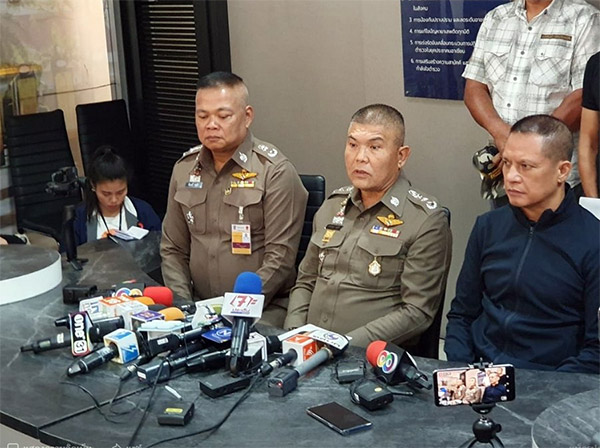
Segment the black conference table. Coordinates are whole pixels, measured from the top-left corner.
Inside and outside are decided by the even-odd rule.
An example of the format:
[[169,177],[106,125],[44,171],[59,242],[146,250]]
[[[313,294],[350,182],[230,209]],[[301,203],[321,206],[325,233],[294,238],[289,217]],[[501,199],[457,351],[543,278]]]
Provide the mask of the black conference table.
[[[458,447],[473,436],[472,425],[479,417],[469,406],[434,407],[432,391],[421,391],[412,396],[396,396],[394,402],[383,409],[371,412],[352,404],[347,386],[337,384],[333,378],[335,362],[330,362],[301,379],[296,390],[282,398],[269,396],[264,383],[259,383],[217,431],[166,443],[158,446],[270,447],[291,446],[329,447],[380,446],[427,447]],[[69,378],[65,372],[72,359],[68,348],[37,354],[19,352],[20,345],[58,333],[52,322],[75,307],[63,305],[61,287],[29,300],[0,307],[0,422],[39,440],[44,444],[59,446],[126,447],[140,419],[151,391],[134,378],[123,383],[114,408],[122,410],[140,404],[131,412],[114,417],[118,422],[109,422],[95,409],[92,399],[74,384],[85,387],[101,403],[104,413],[117,388],[123,367],[110,362],[88,374]],[[516,374],[516,401],[498,405],[489,416],[503,427],[499,436],[506,447],[547,447],[590,446],[591,437],[600,430],[600,379],[597,375],[545,372],[517,369]],[[158,235],[151,235],[144,240],[117,244],[106,240],[86,244],[80,248],[80,255],[89,259],[82,272],[76,272],[63,262],[63,283],[96,284],[101,287],[133,278],[151,284],[156,284],[146,273],[155,269],[158,262]],[[156,414],[175,399],[162,384],[157,387],[147,418],[131,446],[144,447],[160,440],[202,430],[218,422],[241,396],[243,391],[213,399],[200,393],[198,381],[205,373],[194,373],[171,379],[168,384],[187,400],[195,402],[195,415],[187,427],[158,426]],[[373,429],[348,436],[341,436],[308,416],[305,408],[330,401],[337,401],[373,422]],[[417,358],[421,370],[430,375],[434,369],[460,365],[437,360]],[[364,359],[364,350],[352,347],[344,354],[345,358]],[[265,334],[274,330],[261,327]]]

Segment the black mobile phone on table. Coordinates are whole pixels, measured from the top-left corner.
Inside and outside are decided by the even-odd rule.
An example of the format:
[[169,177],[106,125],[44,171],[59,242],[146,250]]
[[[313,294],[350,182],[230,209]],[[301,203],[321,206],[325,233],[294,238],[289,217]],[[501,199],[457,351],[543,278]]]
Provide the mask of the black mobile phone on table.
[[307,414],[324,424],[335,431],[343,435],[348,435],[358,431],[370,429],[372,423],[349,409],[336,402],[329,403],[307,408]]
[[502,365],[493,365],[482,368],[476,368],[466,367],[434,370],[433,374],[434,398],[436,406],[472,405],[470,404],[505,402],[514,400],[516,395],[514,366],[507,364]]

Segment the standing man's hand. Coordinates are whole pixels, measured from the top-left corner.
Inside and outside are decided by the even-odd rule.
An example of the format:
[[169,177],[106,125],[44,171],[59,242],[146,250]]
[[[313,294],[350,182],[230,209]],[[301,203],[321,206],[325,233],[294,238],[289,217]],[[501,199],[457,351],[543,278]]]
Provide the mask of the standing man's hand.
[[501,159],[501,155],[507,140],[510,130],[511,126],[508,124],[500,120],[499,122],[496,122],[496,129],[491,133],[494,140],[495,146],[498,148],[499,152],[494,158],[494,164],[497,165]]

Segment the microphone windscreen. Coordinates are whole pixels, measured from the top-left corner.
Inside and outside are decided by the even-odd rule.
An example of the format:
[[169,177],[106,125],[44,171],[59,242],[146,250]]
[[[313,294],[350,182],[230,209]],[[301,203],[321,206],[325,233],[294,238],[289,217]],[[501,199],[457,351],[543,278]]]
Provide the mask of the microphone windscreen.
[[268,354],[277,353],[281,353],[282,351],[282,342],[279,338],[278,336],[272,335],[266,337],[267,345],[267,352]]
[[154,302],[158,304],[162,304],[168,307],[173,306],[173,293],[168,287],[160,286],[149,286],[144,289],[144,296],[151,298]]
[[152,298],[144,296],[128,296],[132,299],[139,302],[149,306],[155,304],[155,302]]
[[152,304],[147,306],[149,310],[158,312],[167,308],[165,305],[159,304]]
[[367,346],[366,355],[367,360],[372,366],[377,367],[377,359],[380,353],[385,349],[386,345],[386,341],[377,340],[379,341],[374,341]]
[[183,312],[179,309],[174,307],[170,307],[164,309],[158,312],[165,316],[165,320],[184,320],[185,316]]
[[252,272],[241,272],[236,279],[233,291],[234,293],[253,294],[262,294],[262,280],[256,273]]

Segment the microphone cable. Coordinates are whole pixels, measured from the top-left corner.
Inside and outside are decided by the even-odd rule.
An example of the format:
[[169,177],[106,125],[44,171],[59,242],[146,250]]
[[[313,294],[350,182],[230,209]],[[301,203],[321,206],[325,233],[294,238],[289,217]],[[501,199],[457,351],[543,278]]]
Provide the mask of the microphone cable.
[[[115,401],[121,391],[122,383],[120,380],[116,390],[111,399],[103,403],[98,400],[93,393],[83,386],[79,384],[69,381],[61,381],[58,383],[70,386],[74,386],[78,388],[91,398],[94,404],[94,408],[102,415],[105,420],[111,423],[121,424],[126,422],[111,419],[114,416],[125,415],[132,412],[138,407],[139,403],[137,404],[128,400],[133,406],[132,408],[122,411],[116,411],[111,408],[117,403]],[[108,405],[108,412],[104,412],[102,407]],[[60,422],[56,421],[45,425],[43,426],[47,426]],[[147,387],[134,392],[135,393],[142,391]]]
[[[153,402],[154,395],[157,388],[158,382],[161,376],[164,364],[161,361],[157,374],[151,387],[151,392],[148,398],[146,406],[143,413],[142,417],[139,422],[127,445],[128,446],[133,446],[133,443],[144,423],[146,419]],[[188,347],[187,342],[184,337],[183,344],[187,353]]]
[[133,443],[145,421],[147,417],[149,411],[152,404],[153,397],[157,387],[158,381],[162,372],[163,366],[162,362],[159,367],[158,373],[151,387],[151,392],[149,397],[145,408],[141,418],[135,430],[126,446],[133,447]]
[[223,425],[233,412],[242,402],[246,400],[256,385],[262,382],[263,378],[260,374],[256,373],[249,386],[234,404],[227,412],[222,419],[215,424],[207,428],[190,433],[172,437],[160,440],[145,446],[145,448],[151,448],[164,443],[198,435],[209,432],[211,432],[203,441],[205,441],[217,430]]

